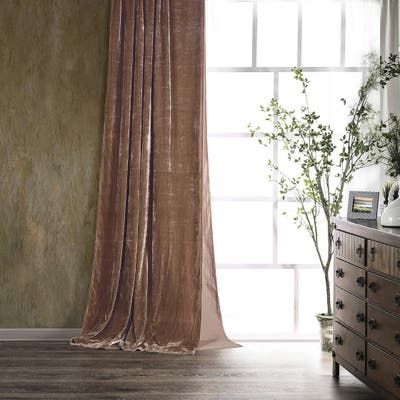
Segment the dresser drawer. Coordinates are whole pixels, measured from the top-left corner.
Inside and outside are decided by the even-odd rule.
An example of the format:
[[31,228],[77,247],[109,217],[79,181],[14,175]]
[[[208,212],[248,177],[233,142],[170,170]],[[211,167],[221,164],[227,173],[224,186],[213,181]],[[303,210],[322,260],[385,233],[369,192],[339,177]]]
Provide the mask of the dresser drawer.
[[368,271],[367,276],[367,298],[372,302],[396,314],[400,314],[400,284],[384,278]]
[[361,297],[366,297],[366,271],[358,267],[352,265],[344,261],[339,259],[335,259],[335,281],[336,285],[353,293]]
[[335,317],[344,323],[349,326],[362,335],[365,335],[366,313],[366,303],[362,300],[336,286],[335,289],[336,294],[335,297]]
[[368,343],[367,352],[367,377],[379,386],[393,394],[395,396],[400,397],[400,363],[385,353]]
[[368,305],[368,310],[367,333],[368,338],[372,340],[392,353],[400,357],[400,319],[370,305]]
[[379,271],[390,276],[400,278],[400,248],[395,247],[387,245],[377,242],[369,240],[367,244],[368,248],[367,264],[369,268],[374,270]]
[[365,264],[366,243],[366,239],[351,234],[340,231],[336,231],[335,238],[335,254],[337,258],[347,261],[353,264],[364,266]]
[[351,364],[356,369],[364,374],[365,372],[365,340],[353,333],[348,329],[335,321],[334,324],[334,350],[336,354]]

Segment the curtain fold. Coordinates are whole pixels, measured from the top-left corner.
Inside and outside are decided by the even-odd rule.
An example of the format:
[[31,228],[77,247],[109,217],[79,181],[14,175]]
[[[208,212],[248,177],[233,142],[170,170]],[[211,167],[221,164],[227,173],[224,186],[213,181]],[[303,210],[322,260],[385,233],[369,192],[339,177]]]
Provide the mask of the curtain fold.
[[72,344],[96,348],[118,347],[123,349],[164,352],[193,353],[196,349],[236,347],[224,334],[217,292],[211,221],[206,134],[205,101],[204,0],[111,0],[108,77],[106,95],[104,131],[99,189],[97,224],[92,278],[81,336],[71,340]]

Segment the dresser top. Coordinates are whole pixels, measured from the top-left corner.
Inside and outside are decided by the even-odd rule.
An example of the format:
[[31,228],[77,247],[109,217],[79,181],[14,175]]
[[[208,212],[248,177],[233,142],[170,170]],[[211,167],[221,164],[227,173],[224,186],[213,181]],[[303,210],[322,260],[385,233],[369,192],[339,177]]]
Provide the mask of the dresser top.
[[350,219],[336,217],[331,220],[336,225],[336,229],[348,232],[358,236],[364,237],[368,239],[384,243],[393,246],[400,247],[400,227],[398,228],[385,227],[381,225],[379,217],[377,220],[348,220]]

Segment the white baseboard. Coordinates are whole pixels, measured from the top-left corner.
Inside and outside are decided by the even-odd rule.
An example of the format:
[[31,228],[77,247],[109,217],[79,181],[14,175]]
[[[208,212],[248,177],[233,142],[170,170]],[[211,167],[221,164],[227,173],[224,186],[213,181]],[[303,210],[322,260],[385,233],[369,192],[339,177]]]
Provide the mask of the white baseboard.
[[42,340],[69,341],[70,338],[79,335],[81,331],[80,328],[66,329],[68,328],[45,328],[29,329],[23,328],[19,329],[15,328],[16,329],[0,329],[0,341],[21,341]]
[[[0,329],[0,341],[41,341],[39,340],[48,341],[68,341],[75,336],[79,336],[81,329],[79,328],[24,328]],[[319,338],[315,336],[301,336],[280,336],[268,337],[260,339],[231,339],[236,342],[318,342]]]

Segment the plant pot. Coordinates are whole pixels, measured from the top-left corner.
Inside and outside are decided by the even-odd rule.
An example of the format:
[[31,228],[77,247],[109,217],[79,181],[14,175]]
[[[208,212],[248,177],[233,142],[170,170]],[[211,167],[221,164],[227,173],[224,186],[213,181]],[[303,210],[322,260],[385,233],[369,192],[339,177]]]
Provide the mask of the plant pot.
[[320,340],[321,350],[324,352],[331,352],[333,347],[333,317],[325,314],[317,314],[316,317],[320,325]]

